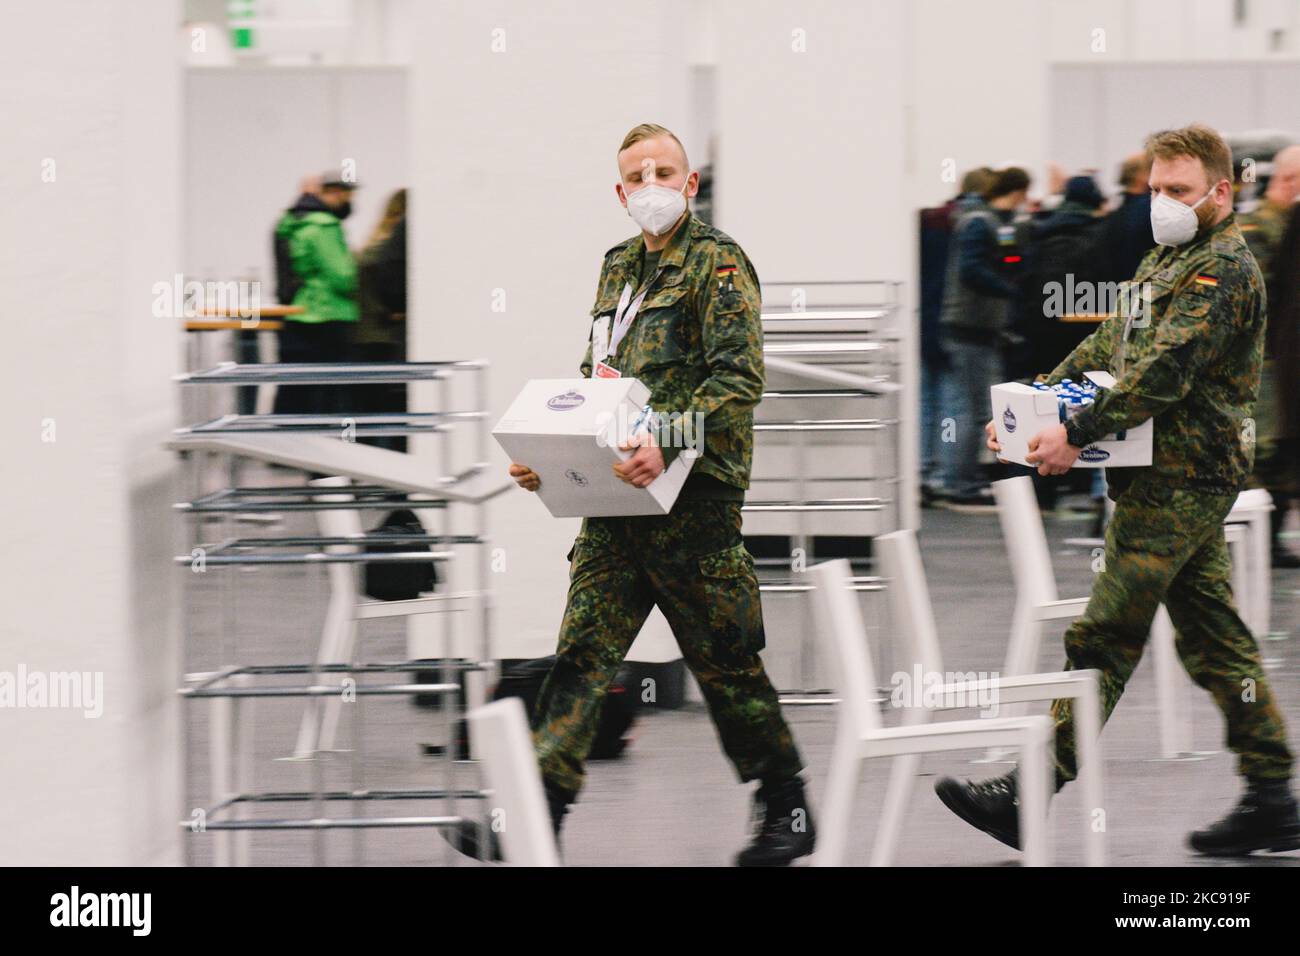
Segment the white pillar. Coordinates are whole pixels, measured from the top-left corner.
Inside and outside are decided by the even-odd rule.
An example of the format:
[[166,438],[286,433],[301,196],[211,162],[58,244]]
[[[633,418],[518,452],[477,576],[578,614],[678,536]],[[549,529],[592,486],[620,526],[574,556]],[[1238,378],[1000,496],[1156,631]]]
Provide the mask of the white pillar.
[[47,0],[6,10],[6,54],[0,61],[0,121],[4,124],[5,160],[0,175],[7,210],[0,218],[0,300],[6,320],[0,405],[3,409],[4,612],[0,617],[0,682],[24,669],[36,686],[59,673],[90,675],[85,687],[102,686],[99,717],[86,717],[82,707],[0,709],[5,744],[0,750],[0,824],[7,863],[18,865],[128,865],[173,863],[179,861],[180,773],[176,691],[178,672],[177,570],[173,567],[172,460],[160,447],[177,421],[173,375],[182,348],[176,320],[153,316],[154,283],[171,281],[179,259],[180,87],[177,3],[103,4]]

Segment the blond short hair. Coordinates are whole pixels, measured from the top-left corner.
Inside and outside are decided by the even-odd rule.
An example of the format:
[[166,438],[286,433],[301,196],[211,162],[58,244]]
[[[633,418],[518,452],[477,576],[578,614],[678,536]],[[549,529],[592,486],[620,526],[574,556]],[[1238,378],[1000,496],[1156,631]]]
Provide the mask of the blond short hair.
[[641,141],[663,136],[667,136],[677,143],[688,166],[689,162],[684,145],[674,133],[661,125],[649,123],[643,123],[632,128],[625,136],[617,152],[619,154]]
[[1202,124],[1193,124],[1186,127],[1154,133],[1146,141],[1147,156],[1166,160],[1181,156],[1189,156],[1200,160],[1213,183],[1223,178],[1233,183],[1234,175],[1231,149],[1217,131]]

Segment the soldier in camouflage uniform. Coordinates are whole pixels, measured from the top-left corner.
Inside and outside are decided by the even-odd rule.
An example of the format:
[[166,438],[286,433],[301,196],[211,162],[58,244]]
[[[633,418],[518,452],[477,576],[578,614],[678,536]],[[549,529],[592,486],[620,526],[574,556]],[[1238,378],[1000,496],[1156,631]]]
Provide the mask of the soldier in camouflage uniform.
[[[1255,415],[1257,442],[1255,465],[1249,486],[1268,489],[1275,503],[1270,516],[1272,524],[1272,562],[1274,567],[1300,568],[1300,558],[1286,550],[1279,539],[1289,505],[1295,494],[1294,451],[1283,432],[1280,402],[1284,400],[1275,356],[1278,350],[1278,321],[1285,321],[1286,311],[1275,301],[1266,338],[1265,358]],[[1238,217],[1241,231],[1258,263],[1267,287],[1271,289],[1276,279],[1274,258],[1285,232],[1293,204],[1300,191],[1300,146],[1290,146],[1278,152],[1273,161],[1273,174],[1265,194],[1257,208]]]
[[[1191,835],[1190,844],[1198,852],[1219,855],[1300,848],[1300,821],[1289,785],[1292,765],[1281,714],[1262,668],[1257,644],[1234,606],[1223,523],[1251,469],[1254,443],[1249,421],[1259,386],[1265,322],[1263,279],[1231,212],[1231,163],[1226,144],[1211,129],[1197,126],[1153,136],[1151,183],[1159,210],[1162,195],[1189,207],[1205,196],[1182,237],[1153,218],[1158,245],[1140,264],[1134,283],[1150,283],[1142,308],[1111,316],[1042,381],[1079,380],[1086,371],[1109,368],[1118,381],[1089,408],[1030,440],[1031,457],[1045,475],[1065,472],[1083,447],[1106,435],[1155,419],[1152,466],[1111,471],[1110,495],[1117,503],[1105,537],[1105,560],[1084,614],[1065,633],[1068,667],[1100,671],[1103,715],[1109,717],[1142,654],[1158,605],[1165,604],[1177,630],[1177,651],[1192,680],[1210,692],[1226,719],[1228,744],[1248,785],[1241,803],[1225,820]],[[956,814],[1011,846],[1018,846],[1015,774],[978,784],[941,780],[935,791]],[[1070,700],[1055,701],[1057,789],[1077,774]]]
[[[532,721],[534,740],[556,826],[584,783],[583,771],[604,694],[653,606],[661,608],[702,691],[723,747],[742,781],[759,780],[754,839],[736,861],[742,865],[781,865],[813,851],[814,831],[800,775],[803,763],[759,655],[766,644],[755,562],[743,544],[741,508],[749,481],[753,441],[753,410],[764,388],[759,282],[752,264],[734,240],[688,213],[684,199],[697,185],[679,141],[663,127],[645,125],[631,131],[619,151],[620,197],[643,231],[606,253],[591,315],[596,328],[612,329],[634,295],[645,294],[624,336],[607,349],[598,330],[580,365],[582,375],[631,375],[650,387],[650,406],[671,424],[614,471],[623,479],[644,488],[681,454],[703,449],[668,516],[586,517],[570,552],[570,584],[554,667],[541,690]],[[536,491],[540,479],[524,465],[514,464],[510,472],[523,487]]]

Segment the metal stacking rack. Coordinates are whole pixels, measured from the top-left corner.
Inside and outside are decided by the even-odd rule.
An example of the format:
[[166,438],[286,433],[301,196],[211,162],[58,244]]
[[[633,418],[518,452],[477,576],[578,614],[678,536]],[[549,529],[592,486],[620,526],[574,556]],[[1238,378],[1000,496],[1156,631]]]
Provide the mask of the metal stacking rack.
[[[211,718],[208,744],[213,802],[184,812],[181,826],[192,833],[214,833],[216,864],[247,863],[250,830],[314,831],[315,863],[323,863],[325,830],[353,830],[353,863],[363,862],[362,832],[368,828],[453,827],[463,822],[456,801],[482,799],[484,791],[457,785],[458,719],[481,698],[486,681],[475,686],[473,676],[492,669],[485,502],[511,486],[487,477],[486,362],[458,361],[356,365],[224,364],[176,376],[180,385],[336,385],[431,381],[438,384],[442,411],[394,414],[318,415],[217,415],[178,430],[169,445],[188,465],[191,498],[174,507],[193,519],[187,547],[176,563],[222,571],[220,665],[211,671],[184,673],[179,693],[185,700],[208,700]],[[339,663],[293,662],[265,665],[242,665],[234,610],[239,593],[232,572],[241,566],[452,562],[460,545],[476,546],[472,588],[408,601],[359,603],[354,620],[440,611],[442,654],[438,659]],[[309,790],[258,792],[253,788],[253,702],[260,698],[298,698],[316,702],[343,693],[354,703],[350,789],[325,789],[322,749],[314,750],[314,787]],[[449,737],[444,753],[444,786],[407,789],[369,789],[364,780],[364,697],[409,697],[417,694],[438,696]],[[273,524],[280,512],[372,511],[396,508],[426,513],[437,526],[430,534],[254,535],[235,533],[236,523]],[[250,487],[241,481],[241,461],[251,458],[304,471],[340,474],[353,484]],[[356,436],[436,435],[440,477],[428,479],[426,460],[354,443]],[[361,815],[367,801],[436,801],[443,802],[443,813],[406,816]],[[477,648],[470,658],[454,653],[452,616],[478,619]],[[312,803],[311,817],[249,818],[253,805]],[[478,423],[468,444],[473,456],[469,466],[455,471],[456,425]],[[452,411],[453,377],[472,376],[473,410]],[[448,510],[451,505],[472,506],[473,533],[453,534]],[[367,676],[437,670],[434,682],[367,682]],[[192,608],[186,607],[185,667],[193,647]],[[365,552],[370,544],[410,545],[424,550]],[[325,808],[342,801],[352,808],[349,816],[328,816]],[[216,524],[219,537],[208,541],[206,526]],[[186,861],[192,863],[192,845],[186,840]],[[449,863],[464,859],[448,850]],[[225,469],[211,467],[225,458]]]
[[[754,466],[744,511],[744,534],[788,537],[793,556],[756,559],[763,572],[761,590],[769,594],[802,595],[812,590],[799,573],[780,578],[779,569],[790,570],[796,548],[806,567],[814,563],[817,538],[827,536],[867,539],[903,526],[899,492],[908,473],[899,425],[904,417],[904,355],[899,283],[883,281],[775,282],[762,287],[767,389],[756,412]],[[797,690],[781,691],[783,704],[833,704],[824,675],[818,673],[818,651],[809,602],[803,600],[799,612],[802,634],[797,651]],[[852,587],[861,592],[883,591],[881,578],[856,572]],[[856,571],[863,571],[863,557],[855,558]]]

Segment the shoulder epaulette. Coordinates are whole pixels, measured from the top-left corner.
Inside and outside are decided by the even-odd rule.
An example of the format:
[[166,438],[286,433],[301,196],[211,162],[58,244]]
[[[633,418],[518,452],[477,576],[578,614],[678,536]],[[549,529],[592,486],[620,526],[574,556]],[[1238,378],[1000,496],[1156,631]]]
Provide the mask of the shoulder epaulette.
[[637,238],[634,236],[619,243],[612,247],[604,254],[604,258],[608,259],[611,256],[623,250],[633,242]]

